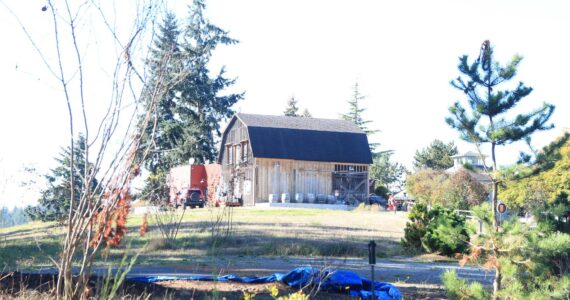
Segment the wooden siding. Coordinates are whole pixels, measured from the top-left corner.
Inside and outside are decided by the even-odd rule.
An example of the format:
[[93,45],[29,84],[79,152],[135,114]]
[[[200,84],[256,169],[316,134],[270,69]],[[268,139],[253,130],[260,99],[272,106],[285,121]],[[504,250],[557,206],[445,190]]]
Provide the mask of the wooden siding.
[[[306,198],[307,194],[330,196],[334,195],[334,189],[338,188],[340,180],[334,177],[351,172],[357,172],[367,180],[368,164],[357,164],[330,162],[304,161],[287,159],[256,158],[252,155],[250,139],[247,128],[239,119],[235,118],[224,132],[220,152],[219,162],[221,166],[222,185],[227,193],[227,200],[241,198],[244,206],[251,206],[257,203],[268,202],[270,194],[274,194],[276,198],[280,199],[283,193],[289,194],[289,199],[295,199],[295,193],[302,193]],[[361,193],[366,195],[366,183]]]
[[226,130],[220,150],[221,156],[220,162],[222,166],[222,177],[223,183],[227,190],[229,200],[235,197],[241,197],[244,205],[249,206],[254,205],[253,196],[253,159],[247,129],[242,122],[236,119],[236,121],[229,125],[231,127]]
[[331,162],[325,162],[303,161],[279,159],[261,158],[255,158],[255,178],[254,185],[255,186],[255,203],[268,202],[270,194],[273,194],[280,199],[283,193],[288,193],[291,200],[294,199],[296,193],[301,193],[305,196],[310,193],[314,195],[334,195],[333,184],[333,173],[339,170],[339,166],[353,166],[360,172],[367,172],[369,166],[365,164],[347,164]]

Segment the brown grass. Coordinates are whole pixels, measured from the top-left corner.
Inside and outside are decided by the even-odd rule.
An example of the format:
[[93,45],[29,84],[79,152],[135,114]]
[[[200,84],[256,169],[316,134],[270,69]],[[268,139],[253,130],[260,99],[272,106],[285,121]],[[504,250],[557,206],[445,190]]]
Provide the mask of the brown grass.
[[[144,251],[139,258],[139,264],[190,264],[192,260],[187,258],[194,256],[222,255],[229,256],[302,256],[325,257],[365,257],[367,253],[366,243],[374,239],[378,245],[378,257],[396,256],[401,254],[399,243],[407,220],[404,213],[395,214],[373,208],[362,208],[352,211],[319,210],[315,209],[247,208],[235,208],[233,225],[235,229],[229,238],[213,243],[210,235],[211,221],[220,210],[216,208],[195,209],[186,211],[179,235],[174,245],[166,245],[162,242],[156,225],[152,223],[153,218],[149,218],[148,233],[142,238],[137,231],[143,221],[142,216],[129,216],[127,238],[131,243],[131,251]],[[2,230],[6,237],[5,245],[1,245],[0,270],[12,270],[31,266],[50,265],[47,255],[57,255],[58,244],[64,235],[58,225],[51,223],[32,223]],[[122,258],[126,243],[109,251],[111,260]]]

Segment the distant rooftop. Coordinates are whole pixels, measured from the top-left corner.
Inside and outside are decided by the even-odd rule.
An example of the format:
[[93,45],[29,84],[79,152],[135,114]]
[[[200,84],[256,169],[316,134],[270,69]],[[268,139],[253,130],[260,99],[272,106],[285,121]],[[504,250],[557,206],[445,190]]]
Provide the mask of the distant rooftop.
[[485,182],[489,180],[488,175],[483,174],[479,173],[485,169],[485,160],[487,156],[473,151],[468,151],[464,153],[451,156],[454,161],[454,165],[446,171],[452,173],[466,168],[464,166],[468,165],[473,170],[469,170],[470,174],[476,179],[481,182]]
[[482,156],[484,158],[488,156],[486,155],[482,155],[476,152],[470,151],[468,151],[464,153],[451,156],[451,158],[469,157],[478,157]]

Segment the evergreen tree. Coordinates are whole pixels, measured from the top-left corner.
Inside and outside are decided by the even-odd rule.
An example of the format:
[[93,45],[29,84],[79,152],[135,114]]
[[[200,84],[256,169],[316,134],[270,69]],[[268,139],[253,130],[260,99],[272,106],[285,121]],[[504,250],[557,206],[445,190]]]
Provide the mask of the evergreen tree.
[[458,153],[457,148],[453,142],[446,144],[436,138],[429,146],[421,150],[416,151],[413,164],[415,168],[420,169],[424,168],[437,169],[447,169],[453,166],[453,159],[450,157]]
[[370,135],[375,133],[378,131],[368,129],[367,125],[372,121],[364,120],[362,114],[366,109],[361,106],[361,101],[365,99],[365,96],[362,95],[359,90],[359,85],[357,81],[354,86],[353,94],[352,98],[348,100],[349,108],[349,112],[345,114],[341,114],[341,118],[345,120],[351,121],[359,127],[366,133]]
[[[26,208],[26,212],[31,219],[45,221],[57,221],[63,223],[66,219],[69,213],[71,196],[71,176],[70,172],[71,154],[71,146],[61,150],[60,156],[55,160],[59,163],[56,168],[52,169],[50,174],[45,175],[49,186],[41,192],[41,196],[37,206],[30,206]],[[91,164],[88,164],[85,159],[85,138],[81,133],[75,142],[74,153],[74,173],[73,177],[74,183],[74,203],[77,203],[88,185],[92,192],[97,186],[97,181],[94,180],[87,185],[84,181],[86,168],[91,168]]]
[[403,178],[407,171],[405,167],[401,164],[392,160],[392,151],[384,151],[373,155],[373,162],[370,168],[370,177],[376,181],[375,183],[376,187],[383,187],[387,190],[396,193],[403,189]]
[[[464,255],[460,262],[462,266],[469,261],[496,272],[495,280],[493,288],[492,299],[567,299],[570,289],[570,258],[568,254],[570,250],[570,235],[557,231],[555,227],[547,221],[539,218],[537,223],[531,226],[521,222],[515,217],[501,225],[501,231],[495,231],[488,210],[481,210],[475,209],[475,215],[484,222],[485,230],[471,241],[471,250],[469,254]],[[466,290],[467,282],[443,282],[451,299],[458,299],[454,290]],[[465,299],[472,299],[473,297],[466,293],[461,293],[460,298]],[[544,216],[550,214],[543,211],[540,215]],[[486,297],[482,299],[490,299]]]
[[446,118],[446,122],[461,133],[461,137],[469,142],[477,144],[487,143],[491,145],[492,172],[488,172],[491,178],[493,190],[492,195],[492,219],[493,233],[480,237],[486,245],[494,245],[488,249],[494,262],[499,262],[494,266],[495,276],[493,283],[493,299],[500,299],[503,282],[503,274],[512,277],[508,269],[509,263],[506,259],[501,261],[501,255],[493,255],[493,253],[505,252],[502,246],[510,247],[513,240],[505,236],[509,231],[507,227],[501,233],[497,223],[497,203],[500,179],[496,176],[497,166],[495,148],[524,139],[528,139],[535,131],[551,129],[554,125],[547,125],[548,120],[554,111],[554,106],[546,103],[540,108],[526,114],[519,114],[513,119],[506,119],[505,114],[515,107],[521,100],[532,92],[532,88],[526,86],[521,82],[512,90],[500,90],[499,85],[514,78],[522,58],[516,54],[509,63],[504,66],[494,61],[493,50],[489,41],[485,41],[481,47],[479,58],[469,65],[467,55],[460,57],[458,69],[466,79],[460,76],[451,82],[454,87],[464,92],[467,96],[470,113],[457,101],[450,109],[451,117]]
[[[554,106],[546,103],[540,108],[527,114],[519,114],[511,120],[506,119],[504,114],[510,111],[525,97],[531,93],[532,88],[526,86],[521,82],[512,90],[500,90],[499,85],[514,78],[522,58],[516,55],[504,67],[494,60],[493,49],[489,41],[485,41],[481,48],[479,57],[473,63],[469,64],[467,55],[460,57],[458,68],[462,75],[451,82],[452,86],[464,92],[467,97],[469,111],[457,102],[449,109],[451,116],[446,118],[446,122],[453,128],[459,131],[463,139],[469,142],[477,144],[487,143],[491,145],[491,156],[493,164],[492,169],[497,170],[496,155],[495,151],[496,147],[518,141],[527,137],[537,130],[545,130],[554,127],[546,124],[554,110]],[[493,223],[496,228],[496,210],[499,180],[492,173],[493,187],[492,199],[493,203]]]
[[143,142],[154,144],[154,151],[149,154],[145,163],[148,170],[152,173],[168,171],[175,163],[169,154],[170,150],[175,148],[182,138],[182,127],[186,124],[181,124],[175,117],[175,108],[179,99],[177,95],[177,86],[181,77],[180,64],[181,55],[178,40],[180,33],[175,15],[169,12],[160,26],[151,51],[151,56],[146,63],[148,67],[150,78],[145,87],[143,100],[149,101],[158,94],[156,113],[145,129]]
[[219,95],[227,88],[234,84],[235,80],[226,78],[223,67],[216,76],[211,77],[208,66],[213,51],[219,45],[228,45],[238,43],[233,39],[229,38],[226,32],[212,24],[203,15],[205,6],[202,0],[195,0],[191,6],[187,23],[182,31],[179,28],[175,15],[168,13],[153,43],[152,56],[146,63],[150,70],[150,79],[144,88],[149,100],[159,92],[158,109],[153,119],[144,131],[145,142],[154,146],[144,165],[151,173],[140,196],[153,201],[162,201],[168,198],[168,189],[166,185],[166,177],[171,167],[186,163],[193,157],[198,164],[216,160],[217,154],[216,139],[221,136],[220,127],[221,121],[233,115],[232,105],[243,98],[243,93]]
[[0,210],[0,228],[13,226],[26,223],[30,220],[29,219],[23,208],[18,207],[14,207],[11,211],[6,207],[2,207]]
[[171,153],[183,139],[183,126],[192,126],[192,124],[183,124],[176,116],[175,110],[180,100],[178,96],[179,85],[184,75],[182,71],[182,60],[180,46],[178,41],[180,34],[176,17],[173,13],[167,13],[154,40],[150,57],[146,62],[149,72],[149,79],[144,88],[143,100],[148,102],[147,107],[154,98],[157,103],[156,112],[151,118],[143,132],[143,146],[139,149],[145,149],[148,144],[153,145],[152,152],[148,153],[144,166],[150,171],[150,175],[146,178],[145,185],[141,193],[144,199],[150,200],[155,203],[161,200],[168,199],[168,189],[166,185],[166,175],[171,167],[179,163]]
[[301,116],[298,114],[299,109],[297,106],[298,101],[292,96],[289,100],[288,99],[286,110],[285,108],[284,115],[287,116],[297,117]]
[[0,210],[0,228],[8,227],[11,226],[10,223],[10,215],[9,211],[7,207],[1,207]]
[[221,121],[232,116],[234,112],[231,108],[236,102],[243,98],[244,93],[236,93],[220,95],[224,90],[235,83],[235,79],[229,79],[225,77],[225,67],[221,68],[217,75],[210,77],[208,66],[212,53],[218,45],[235,45],[238,41],[229,37],[227,32],[212,24],[204,16],[205,5],[203,0],[194,0],[183,34],[183,40],[181,44],[183,51],[182,58],[185,76],[180,86],[180,100],[175,109],[181,122],[191,126],[183,126],[182,139],[172,153],[176,161],[184,162],[193,157],[198,164],[216,160],[218,152],[215,140],[221,136],[220,127]]
[[[365,133],[369,136],[378,132],[378,130],[371,130],[366,125],[372,122],[369,120],[364,120],[362,114],[366,109],[361,106],[361,101],[366,98],[361,94],[359,90],[359,85],[357,81],[354,86],[353,94],[352,98],[348,100],[349,108],[349,112],[345,114],[341,114],[341,118],[352,122],[362,129]],[[370,143],[371,152],[380,144],[374,143]]]
[[301,117],[312,118],[312,115],[306,107],[303,111],[303,112],[301,116]]
[[18,207],[14,207],[10,213],[10,217],[12,226],[13,226],[26,223],[30,221],[29,218],[25,212],[23,208]]

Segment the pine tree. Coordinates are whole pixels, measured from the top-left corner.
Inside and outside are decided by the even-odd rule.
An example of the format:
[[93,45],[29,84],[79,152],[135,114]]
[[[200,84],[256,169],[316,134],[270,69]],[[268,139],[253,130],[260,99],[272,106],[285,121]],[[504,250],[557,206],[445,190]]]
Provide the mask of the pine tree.
[[[458,101],[449,109],[451,116],[446,118],[446,122],[453,128],[459,131],[463,139],[469,142],[477,144],[487,143],[491,145],[492,170],[497,171],[496,153],[495,152],[496,146],[501,146],[515,142],[530,136],[534,131],[551,129],[553,125],[546,125],[554,110],[554,106],[544,103],[541,108],[526,114],[519,114],[513,119],[507,120],[504,115],[517,105],[522,99],[531,93],[532,88],[526,86],[521,82],[512,90],[500,90],[499,85],[514,78],[522,58],[516,54],[512,60],[504,66],[494,61],[493,50],[489,41],[485,41],[481,48],[479,57],[472,64],[468,64],[468,55],[461,56],[458,68],[464,77],[460,76],[451,82],[452,86],[464,92],[467,96],[470,111],[468,112]],[[496,228],[496,210],[499,180],[492,174],[493,188],[492,196],[493,204],[493,223]]]
[[151,116],[151,120],[144,129],[142,142],[146,144],[139,148],[144,150],[148,144],[152,145],[151,150],[145,161],[145,168],[150,171],[150,175],[146,178],[144,187],[141,193],[143,198],[157,204],[162,200],[168,199],[168,189],[166,185],[166,175],[169,169],[180,162],[173,157],[172,152],[183,139],[183,127],[192,125],[180,122],[176,117],[176,107],[180,101],[178,94],[179,86],[183,76],[181,50],[178,42],[180,34],[176,17],[173,13],[167,13],[154,40],[150,57],[146,62],[149,72],[149,80],[144,88],[143,101],[157,101],[156,113]]
[[11,211],[6,207],[0,207],[0,228],[8,227],[26,223],[29,221],[29,217],[25,212],[23,208],[18,207],[14,207]]
[[[359,85],[357,81],[354,86],[353,94],[352,98],[348,100],[349,108],[349,112],[345,114],[341,114],[341,118],[352,122],[362,129],[368,136],[372,135],[378,132],[378,130],[371,130],[366,126],[373,121],[368,120],[364,120],[362,114],[366,109],[361,106],[361,101],[365,99],[365,96],[362,95],[359,90]],[[370,143],[370,147],[372,151],[380,145],[377,143]]]
[[8,208],[3,206],[3,207],[0,208],[0,228],[9,227],[11,222],[9,221],[11,220],[10,215]]
[[453,141],[446,144],[440,140],[435,139],[429,146],[421,150],[416,151],[413,164],[415,168],[420,169],[424,168],[437,169],[447,169],[453,166],[453,159],[450,157],[458,153],[457,148],[453,142]]
[[[71,193],[71,179],[70,168],[71,146],[63,150],[56,159],[58,166],[51,170],[50,174],[45,175],[49,186],[41,192],[41,196],[37,206],[30,206],[26,208],[26,212],[31,219],[45,221],[53,221],[64,222],[68,215],[70,207]],[[84,175],[87,168],[91,168],[91,164],[88,164],[85,160],[85,138],[81,133],[75,142],[76,146],[74,149],[74,174],[73,178],[74,182],[74,203],[78,203],[80,198],[88,186],[92,192],[97,186],[97,182],[95,179],[87,185],[84,181]]]
[[220,127],[221,121],[232,116],[234,112],[230,107],[243,98],[244,93],[236,93],[220,95],[224,90],[235,83],[235,79],[229,79],[225,77],[225,70],[223,66],[215,77],[210,77],[208,66],[212,53],[218,45],[235,45],[238,41],[229,37],[227,32],[212,24],[204,16],[205,5],[203,0],[194,0],[183,34],[182,55],[185,77],[180,86],[180,100],[176,108],[179,117],[182,122],[191,126],[183,126],[182,139],[172,154],[177,161],[184,162],[193,157],[198,164],[216,160],[218,152],[215,140],[221,136]]
[[303,112],[301,116],[301,117],[312,118],[312,115],[306,107],[303,111]]
[[180,33],[175,15],[168,12],[154,41],[151,51],[151,56],[146,63],[148,67],[150,78],[145,87],[143,100],[157,99],[154,94],[158,94],[156,114],[152,116],[152,119],[144,130],[143,143],[154,144],[153,151],[146,157],[145,166],[151,173],[166,172],[176,163],[168,153],[176,147],[182,139],[182,128],[186,125],[175,119],[175,108],[180,100],[177,96],[178,88],[181,79],[184,75],[181,70],[181,53],[178,41]]
[[231,117],[234,113],[231,106],[244,97],[243,93],[219,95],[227,88],[234,84],[235,80],[226,78],[223,67],[215,77],[210,76],[208,66],[213,51],[219,45],[230,45],[238,42],[229,38],[226,32],[212,24],[202,15],[206,5],[200,0],[195,0],[190,8],[186,24],[181,32],[179,28],[175,15],[168,13],[153,43],[152,56],[146,63],[150,70],[150,78],[145,88],[149,100],[159,92],[159,98],[157,111],[149,125],[144,131],[145,142],[154,146],[144,165],[151,173],[142,192],[143,198],[156,202],[168,199],[168,190],[166,186],[166,177],[171,167],[186,163],[192,158],[199,164],[216,160],[217,154],[216,139],[221,136],[220,127],[222,120]]
[[[512,90],[500,90],[499,85],[514,78],[522,58],[516,54],[504,67],[494,60],[493,49],[489,41],[485,41],[482,45],[479,57],[470,65],[466,54],[460,58],[458,69],[465,77],[460,76],[451,82],[453,86],[466,94],[470,110],[469,113],[458,101],[449,109],[451,116],[446,118],[446,122],[461,133],[461,137],[467,141],[479,145],[486,142],[491,145],[492,170],[489,174],[492,181],[492,221],[493,231],[497,233],[497,240],[493,241],[493,235],[489,237],[485,243],[494,245],[490,252],[506,251],[501,248],[501,243],[505,243],[504,235],[508,230],[500,233],[497,222],[497,211],[496,211],[500,180],[497,175],[496,147],[512,143],[527,138],[538,130],[547,130],[554,126],[546,124],[554,111],[554,106],[546,103],[540,108],[532,112],[524,114],[518,114],[515,118],[508,120],[504,115],[516,106],[521,100],[532,92],[532,88],[526,86],[521,82]],[[493,284],[493,299],[498,299],[502,289],[503,273],[508,265],[498,261],[495,254],[495,276]]]
[[288,100],[286,110],[285,108],[284,115],[287,116],[297,117],[301,116],[298,114],[299,109],[297,105],[298,102],[293,96]]

